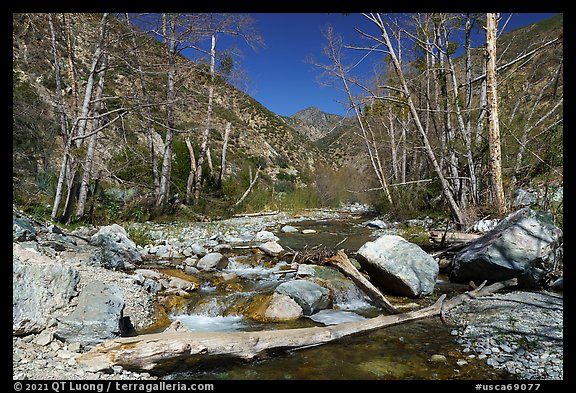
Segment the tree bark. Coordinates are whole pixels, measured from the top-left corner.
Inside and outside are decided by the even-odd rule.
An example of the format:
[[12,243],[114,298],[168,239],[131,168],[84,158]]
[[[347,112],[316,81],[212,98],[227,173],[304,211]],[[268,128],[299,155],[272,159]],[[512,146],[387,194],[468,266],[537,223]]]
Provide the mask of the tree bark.
[[197,170],[196,165],[196,161],[193,147],[188,136],[187,136],[185,140],[189,154],[190,158],[190,168],[189,175],[187,180],[186,193],[186,202],[188,205],[192,201],[193,193],[193,187],[195,175]]
[[210,73],[209,92],[206,125],[202,135],[202,140],[200,148],[194,185],[194,203],[197,204],[199,200],[202,184],[202,172],[203,164],[206,154],[208,143],[209,132],[212,120],[214,88],[215,66],[215,54],[216,38],[215,34],[212,34],[210,56],[211,60],[210,65]]
[[318,345],[336,341],[348,336],[368,332],[388,326],[392,326],[437,315],[443,318],[444,313],[462,303],[474,298],[491,294],[503,288],[517,284],[517,278],[484,287],[485,282],[473,290],[446,300],[446,294],[441,295],[433,305],[403,314],[383,315],[365,320],[321,327],[260,331],[224,332],[195,332],[174,330],[166,332],[107,340],[78,357],[76,361],[84,366],[97,368],[101,370],[117,365],[129,370],[153,370],[167,365],[184,362],[189,363],[198,363],[213,357],[223,357],[251,359],[268,350],[275,349],[299,348]]
[[166,134],[164,144],[164,149],[158,196],[156,202],[156,206],[160,207],[168,200],[171,172],[174,122],[174,109],[173,107],[176,95],[175,84],[176,62],[175,39],[175,23],[173,14],[169,17],[163,13],[163,28],[166,47],[166,53],[168,65],[167,79],[168,77],[166,113],[167,119]]
[[229,136],[231,128],[231,124],[232,123],[228,122],[225,129],[223,141],[223,145],[221,154],[220,171],[218,181],[218,188],[222,188],[222,184],[226,171],[226,155]]
[[487,93],[488,109],[489,107],[488,130],[489,160],[491,181],[492,185],[493,199],[497,213],[502,216],[506,210],[504,194],[502,183],[501,164],[501,151],[498,110],[497,89],[496,60],[496,40],[497,22],[498,14],[492,13],[487,13],[486,26],[486,40],[487,68],[486,73]]
[[259,176],[260,170],[259,166],[253,180],[251,176],[250,175],[251,180],[249,186],[242,196],[241,197],[235,204],[234,207],[239,206],[248,195],[256,183],[257,180]]
[[[76,218],[80,218],[84,213],[88,192],[89,185],[96,147],[98,134],[96,133],[92,133],[88,144],[84,166],[84,170],[80,186],[80,191],[77,204],[76,214]],[[95,95],[95,106],[93,112],[95,117],[92,121],[92,130],[98,129],[101,119],[97,116],[100,112],[102,108],[102,98],[105,82],[107,62],[107,55],[103,55],[102,70],[99,76],[98,84]]]
[[60,66],[59,68],[60,60],[57,48],[57,41],[52,19],[52,14],[48,13],[48,19],[51,36],[51,40],[54,62],[54,68],[56,87],[56,100],[58,107],[58,111],[60,115],[60,124],[64,145],[64,152],[57,185],[56,192],[51,214],[51,219],[55,220],[62,195],[63,185],[66,176],[66,169],[68,162],[71,135],[68,134],[68,130],[61,88]]

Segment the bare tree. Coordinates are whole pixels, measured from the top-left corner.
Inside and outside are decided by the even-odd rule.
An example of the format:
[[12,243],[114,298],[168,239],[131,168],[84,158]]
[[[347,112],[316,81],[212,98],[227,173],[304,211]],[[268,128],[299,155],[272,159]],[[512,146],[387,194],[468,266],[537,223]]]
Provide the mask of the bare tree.
[[158,196],[157,194],[156,206],[161,206],[168,200],[170,182],[174,128],[174,112],[173,103],[176,97],[175,83],[176,67],[176,49],[175,34],[176,24],[174,15],[169,15],[165,13],[162,16],[162,29],[166,47],[166,54],[168,70],[167,73],[168,81],[167,85],[166,126],[166,134],[164,144],[164,150]]
[[330,75],[339,78],[341,81],[347,96],[349,105],[353,110],[361,132],[361,137],[366,144],[366,146],[374,172],[382,189],[385,193],[388,202],[392,205],[393,201],[389,189],[387,180],[381,163],[373,130],[369,126],[369,125],[363,117],[359,105],[355,101],[354,97],[351,90],[348,73],[346,67],[342,62],[341,49],[342,51],[342,43],[340,38],[335,36],[334,32],[332,27],[328,27],[324,34],[327,40],[327,45],[324,50],[325,54],[332,63],[328,65],[315,64]]
[[208,103],[206,124],[202,136],[198,160],[196,166],[196,170],[194,174],[194,204],[197,204],[199,200],[202,183],[202,172],[204,160],[208,146],[208,140],[210,128],[212,120],[214,89],[215,68],[216,44],[216,35],[212,34],[211,38],[210,61],[210,75],[209,88]]
[[394,48],[391,42],[386,25],[382,19],[380,14],[362,14],[369,20],[375,24],[380,30],[381,37],[376,37],[362,32],[363,35],[368,37],[385,46],[400,83],[401,90],[414,122],[420,137],[428,159],[442,186],[443,194],[447,201],[456,223],[459,227],[466,226],[468,219],[466,215],[456,201],[451,187],[443,173],[435,154],[429,141],[428,136],[423,126],[417,109],[412,98],[412,94],[405,78],[403,70],[399,62]]
[[232,123],[228,122],[224,131],[223,144],[221,155],[220,166],[220,171],[218,179],[218,187],[222,189],[222,184],[224,177],[226,173],[226,155],[228,143],[229,136],[231,129],[231,124]]
[[62,161],[62,167],[70,167],[68,175],[61,170],[57,186],[56,194],[52,210],[52,220],[56,219],[57,214],[62,194],[65,176],[68,184],[68,189],[66,201],[64,209],[64,217],[66,221],[70,218],[75,196],[76,187],[74,185],[77,178],[77,164],[71,161],[70,149],[73,139],[76,143],[76,148],[80,148],[88,119],[89,119],[90,105],[94,86],[94,82],[98,69],[98,65],[101,59],[103,52],[105,38],[108,27],[109,13],[104,13],[100,21],[99,34],[92,57],[92,62],[88,76],[84,98],[80,114],[72,126],[72,130],[68,132],[69,137],[68,141],[65,145]]
[[76,210],[76,217],[80,218],[84,213],[89,187],[90,178],[93,166],[95,152],[96,148],[98,133],[94,131],[99,128],[102,119],[98,116],[103,108],[102,99],[105,84],[106,70],[108,62],[108,56],[104,54],[102,62],[102,68],[99,74],[99,79],[95,94],[94,105],[92,112],[92,130],[87,149],[83,170],[84,170],[80,186],[80,190]]
[[505,198],[502,183],[501,156],[500,135],[498,111],[498,97],[496,67],[496,39],[498,14],[494,13],[487,13],[486,18],[486,53],[487,57],[486,64],[486,78],[488,109],[489,110],[488,125],[489,163],[493,197],[494,203],[498,214],[503,215],[506,210]]

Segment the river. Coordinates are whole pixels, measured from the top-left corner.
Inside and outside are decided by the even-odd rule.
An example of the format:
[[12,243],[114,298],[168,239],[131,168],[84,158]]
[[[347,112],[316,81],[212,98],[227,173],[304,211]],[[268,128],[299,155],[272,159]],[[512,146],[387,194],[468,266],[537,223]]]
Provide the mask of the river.
[[[443,324],[439,318],[430,318],[380,329],[372,332],[345,338],[337,342],[294,350],[276,350],[251,361],[217,359],[193,365],[182,363],[180,367],[165,371],[163,379],[226,380],[284,380],[288,379],[307,380],[400,380],[405,379],[434,380],[513,379],[511,375],[487,365],[485,361],[464,352],[450,332],[456,327]],[[240,247],[228,251],[229,266],[215,276],[204,272],[198,275],[201,282],[200,289],[179,309],[170,315],[171,320],[180,319],[189,330],[219,331],[264,330],[319,326],[378,316],[380,312],[358,289],[343,289],[335,299],[333,308],[292,322],[268,323],[254,321],[246,315],[247,304],[258,296],[272,293],[276,286],[295,277],[295,273],[287,273],[289,261],[255,254],[250,248]],[[295,221],[289,223],[299,230],[295,233],[283,233],[280,229],[286,221],[265,227],[279,237],[278,241],[286,250],[297,251],[322,246],[344,250],[352,255],[363,244],[380,234],[364,224],[370,217],[363,215],[352,215],[345,218],[332,218]],[[410,299],[391,296],[387,298],[395,305],[410,304],[422,307],[432,304],[442,293],[458,292],[464,289],[448,282],[445,277],[440,276],[433,295],[422,299]],[[226,285],[215,279],[223,274],[228,278]]]

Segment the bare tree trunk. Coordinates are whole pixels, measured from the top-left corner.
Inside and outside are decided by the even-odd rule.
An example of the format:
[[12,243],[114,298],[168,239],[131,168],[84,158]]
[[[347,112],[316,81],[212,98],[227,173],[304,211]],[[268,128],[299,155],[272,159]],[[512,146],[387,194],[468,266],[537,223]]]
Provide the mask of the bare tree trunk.
[[[86,156],[84,164],[84,170],[81,182],[76,212],[76,218],[80,218],[84,213],[88,192],[91,173],[93,165],[95,151],[98,133],[92,133],[88,144]],[[102,69],[100,72],[98,84],[95,95],[95,105],[93,110],[94,118],[92,121],[92,131],[98,129],[100,122],[100,118],[96,116],[100,113],[102,106],[102,98],[105,82],[107,62],[108,56],[105,54],[102,61]]]
[[190,158],[190,170],[189,175],[187,180],[186,193],[186,203],[190,205],[193,195],[193,186],[195,175],[197,170],[195,156],[193,147],[188,136],[187,136],[185,140],[189,154]]
[[[107,30],[109,14],[104,12],[101,20],[98,40],[93,54],[91,67],[87,82],[85,94],[81,112],[69,134],[70,142],[74,136],[83,136],[84,134],[90,108],[90,104],[94,85],[94,81],[97,71],[97,67],[103,52],[104,42]],[[71,193],[77,188],[72,186],[76,177],[76,170],[77,164],[70,161],[70,151],[71,145],[64,149],[63,168],[69,167],[68,180],[68,191],[64,211],[70,213],[66,214],[69,216],[72,208],[71,204],[76,198],[76,196],[71,197]],[[59,178],[56,193],[59,197],[55,199],[51,215],[55,215],[58,209],[62,192],[62,188],[64,180]],[[81,137],[76,140],[76,147],[79,148],[83,142]],[[61,175],[64,173],[61,169]]]
[[231,129],[231,124],[232,123],[228,122],[225,129],[224,133],[223,144],[221,155],[220,166],[220,171],[218,181],[218,188],[222,188],[222,184],[226,171],[226,154],[229,136]]
[[239,206],[248,195],[251,191],[255,184],[259,176],[260,170],[259,166],[253,180],[252,178],[252,174],[251,169],[250,167],[250,182],[249,186],[240,199],[236,202],[234,206]]
[[387,184],[386,178],[382,170],[379,158],[377,158],[377,151],[374,151],[374,144],[370,141],[374,141],[373,134],[371,139],[369,133],[372,133],[368,129],[358,107],[355,103],[348,82],[345,70],[341,62],[340,53],[340,48],[337,48],[330,28],[327,36],[330,52],[328,55],[333,62],[335,68],[332,72],[342,80],[349,102],[353,109],[362,132],[362,138],[364,139],[374,172],[383,190],[390,205],[393,205],[393,201]]
[[392,60],[393,65],[400,80],[400,83],[412,117],[418,130],[426,152],[428,159],[441,183],[443,194],[448,203],[457,225],[460,227],[465,227],[467,223],[467,218],[456,202],[452,191],[450,185],[443,174],[430,144],[426,133],[422,125],[416,108],[413,102],[411,94],[403,73],[388,35],[386,27],[379,14],[373,15],[363,14],[370,20],[376,24],[380,28],[384,42],[388,49],[388,52]]
[[499,215],[503,215],[506,210],[504,194],[502,183],[501,164],[501,153],[499,123],[498,112],[497,89],[496,62],[496,40],[497,22],[498,14],[492,13],[487,13],[486,26],[486,43],[487,65],[486,77],[487,85],[487,97],[489,108],[488,133],[490,173],[492,185],[493,199],[496,209]]
[[68,130],[61,88],[60,68],[59,66],[60,60],[57,49],[57,44],[55,31],[52,19],[52,14],[48,13],[48,20],[50,29],[52,50],[53,52],[56,89],[56,100],[60,117],[60,124],[64,145],[64,154],[58,180],[54,202],[51,214],[51,219],[55,221],[62,194],[63,185],[65,178],[68,160],[71,136],[68,134]]
[[396,145],[395,130],[394,124],[394,120],[391,107],[388,110],[388,118],[389,126],[386,125],[383,118],[382,123],[388,131],[389,137],[390,137],[391,157],[392,168],[395,182],[399,182],[399,176],[398,153],[398,149]]
[[207,148],[210,127],[212,119],[214,88],[215,66],[215,54],[216,38],[214,34],[212,34],[210,55],[211,59],[210,66],[210,79],[208,103],[206,126],[202,135],[202,140],[200,148],[195,179],[194,194],[194,203],[197,204],[199,200],[202,184],[202,170]]
[[[473,23],[470,17],[470,14],[466,14],[465,35],[465,49],[466,53],[465,62],[465,77],[466,81],[465,98],[465,119],[463,129],[463,135],[465,144],[468,169],[470,178],[471,200],[474,205],[478,204],[478,180],[476,176],[476,170],[473,158],[473,146],[471,132],[471,114],[472,98],[471,63],[471,31]],[[452,64],[452,71],[454,74],[454,68]],[[455,83],[453,88],[457,90]]]
[[[439,60],[439,67],[435,69],[436,78],[439,81],[440,93],[439,97],[441,101],[442,110],[444,117],[444,131],[443,136],[446,149],[445,154],[447,158],[447,173],[451,175],[449,180],[451,184],[453,193],[460,189],[459,184],[461,180],[458,171],[458,162],[454,146],[455,139],[449,107],[448,88],[448,79],[446,73],[444,49],[444,44],[440,32],[441,24],[445,24],[445,14],[439,18],[435,18],[434,29],[434,34],[436,38],[436,43]],[[455,198],[461,199],[457,194]]]
[[167,79],[168,77],[166,112],[167,110],[167,126],[164,144],[164,152],[160,180],[159,191],[156,206],[162,206],[168,201],[171,171],[174,123],[174,109],[173,107],[176,96],[175,85],[176,62],[175,39],[175,23],[173,14],[168,18],[166,14],[163,14],[162,19],[168,66]]
[[69,77],[71,84],[72,92],[74,99],[74,113],[77,117],[79,104],[78,81],[76,74],[76,70],[74,52],[73,48],[74,48],[73,38],[76,35],[72,33],[72,28],[70,20],[72,18],[63,13],[62,15],[66,28],[66,36],[67,38],[66,43],[68,55],[67,57],[68,63],[68,71]]

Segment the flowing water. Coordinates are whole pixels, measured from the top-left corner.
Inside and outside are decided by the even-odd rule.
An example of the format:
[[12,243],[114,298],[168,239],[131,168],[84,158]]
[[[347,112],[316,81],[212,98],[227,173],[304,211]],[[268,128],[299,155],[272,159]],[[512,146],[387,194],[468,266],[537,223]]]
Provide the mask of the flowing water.
[[[450,332],[457,326],[446,326],[437,318],[428,318],[423,320],[387,327],[327,344],[293,350],[275,350],[250,361],[216,359],[199,365],[183,366],[164,375],[164,379],[225,380],[281,380],[288,379],[311,380],[368,380],[377,379],[386,380],[417,379],[423,380],[512,379],[510,375],[487,365],[485,361],[470,357],[462,351]],[[229,252],[229,265],[216,277],[206,273],[200,274],[201,286],[193,295],[183,309],[176,311],[170,316],[172,320],[179,319],[191,331],[236,331],[288,329],[350,322],[379,315],[380,311],[371,304],[366,296],[348,280],[341,280],[335,294],[333,308],[291,322],[277,323],[258,322],[246,316],[252,301],[271,292],[281,283],[296,277],[288,261],[277,260],[243,249]],[[347,220],[323,220],[291,224],[301,230],[296,233],[281,233],[278,227],[275,233],[280,238],[279,242],[285,249],[297,251],[322,245],[332,249],[342,249],[352,254],[365,242],[374,239],[373,230],[361,224],[365,219]],[[439,280],[434,294],[426,299],[388,298],[396,305],[415,303],[420,307],[432,304],[441,293],[455,291],[454,286],[445,280]],[[315,233],[301,234],[304,229],[314,230]]]

